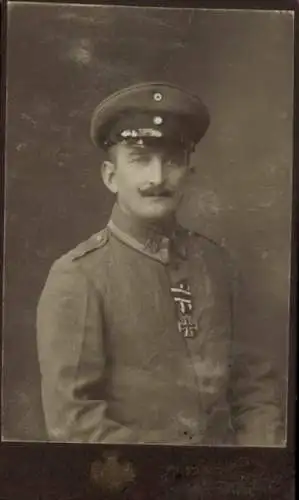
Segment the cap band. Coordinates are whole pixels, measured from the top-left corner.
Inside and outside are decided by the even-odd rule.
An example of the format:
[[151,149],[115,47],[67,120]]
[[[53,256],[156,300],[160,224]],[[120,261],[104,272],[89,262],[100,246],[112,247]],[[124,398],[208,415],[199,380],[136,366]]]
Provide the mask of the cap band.
[[102,140],[106,146],[128,139],[145,138],[163,138],[178,142],[190,147],[195,141],[192,131],[193,131],[192,120],[187,116],[170,113],[145,112],[137,113],[130,110],[123,114],[108,127],[105,137],[102,137]]

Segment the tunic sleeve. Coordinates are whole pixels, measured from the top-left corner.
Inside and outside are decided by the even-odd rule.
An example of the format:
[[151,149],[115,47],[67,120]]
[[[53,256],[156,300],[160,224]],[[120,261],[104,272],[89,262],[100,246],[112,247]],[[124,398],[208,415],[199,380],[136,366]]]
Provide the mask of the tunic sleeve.
[[246,331],[246,309],[248,305],[246,298],[245,286],[239,271],[231,264],[233,270],[232,297],[232,313],[233,329],[231,366],[229,396],[231,407],[231,418],[237,444],[245,446],[278,446],[284,444],[282,381],[272,360],[268,358],[266,354],[251,346],[249,336],[250,332]]
[[240,347],[234,353],[235,358],[232,370],[231,408],[232,422],[235,433],[237,444],[244,446],[276,446],[283,445],[284,439],[282,412],[282,404],[278,376],[270,362],[264,359],[261,355],[254,351],[244,350]]
[[106,398],[105,370],[106,364],[101,297],[79,266],[73,261],[66,264],[54,265],[50,272],[39,301],[37,312],[37,342],[41,376],[42,400],[49,439],[62,442],[134,442],[135,438],[133,431],[109,419]]

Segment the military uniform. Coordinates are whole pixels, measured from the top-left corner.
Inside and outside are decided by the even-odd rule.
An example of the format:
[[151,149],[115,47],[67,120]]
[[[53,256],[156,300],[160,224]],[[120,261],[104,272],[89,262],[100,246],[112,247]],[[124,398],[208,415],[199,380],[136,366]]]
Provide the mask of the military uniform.
[[[224,250],[207,238],[183,229],[173,220],[163,228],[143,224],[127,216],[116,203],[107,227],[56,261],[52,267],[39,302],[37,320],[38,348],[42,377],[42,394],[49,439],[61,441],[115,443],[200,444],[278,444],[281,437],[281,417],[274,376],[269,365],[241,349],[236,339],[237,311],[235,278],[231,262]],[[92,127],[92,136],[104,144],[108,135],[99,135],[98,109]],[[127,123],[124,130],[135,131]]]

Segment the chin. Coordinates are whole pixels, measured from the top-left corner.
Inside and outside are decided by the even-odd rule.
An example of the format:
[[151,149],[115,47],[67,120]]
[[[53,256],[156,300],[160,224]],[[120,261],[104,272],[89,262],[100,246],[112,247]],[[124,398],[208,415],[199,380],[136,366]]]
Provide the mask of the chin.
[[172,215],[173,215],[176,210],[176,206],[175,208],[174,206],[169,204],[169,206],[155,206],[142,211],[142,216],[144,219],[153,220],[160,220],[165,219]]

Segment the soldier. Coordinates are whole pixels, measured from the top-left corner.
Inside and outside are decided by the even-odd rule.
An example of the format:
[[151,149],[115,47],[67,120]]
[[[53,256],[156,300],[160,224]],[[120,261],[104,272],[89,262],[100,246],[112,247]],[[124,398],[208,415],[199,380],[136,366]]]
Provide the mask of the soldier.
[[269,365],[236,346],[239,326],[234,274],[230,260],[222,248],[204,236],[187,231],[176,223],[175,212],[181,201],[184,183],[190,174],[190,156],[208,128],[210,119],[208,110],[200,99],[173,85],[161,83],[144,83],[124,89],[107,98],[95,109],[91,123],[91,137],[95,145],[105,150],[107,155],[102,167],[103,182],[117,198],[107,227],[56,261],[51,269],[38,305],[37,324],[38,351],[42,378],[42,398],[49,439],[64,442],[132,443],[273,445],[280,443],[281,419],[275,378]]

